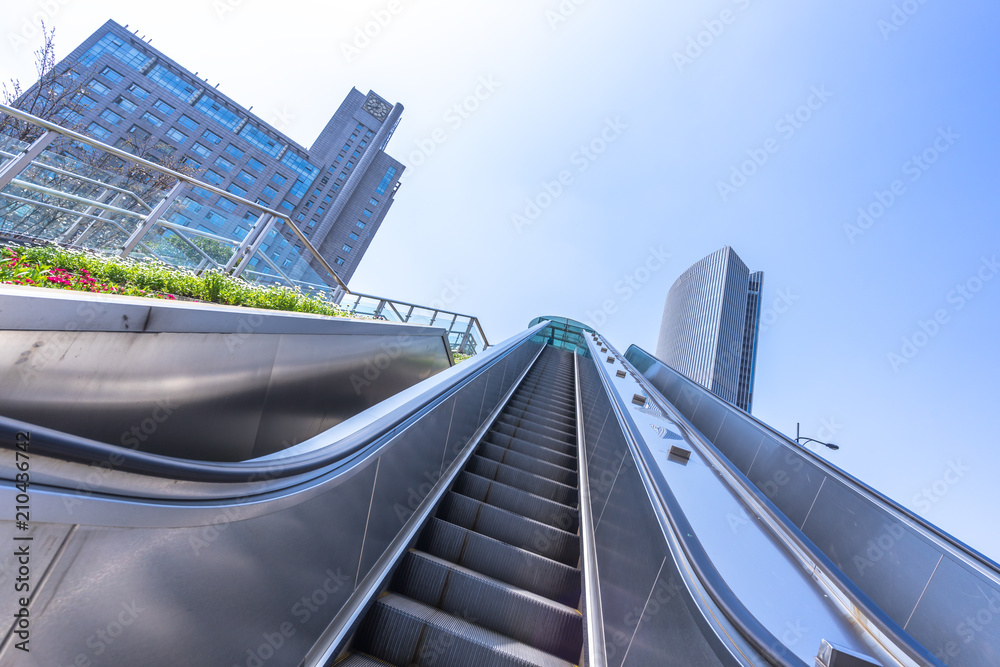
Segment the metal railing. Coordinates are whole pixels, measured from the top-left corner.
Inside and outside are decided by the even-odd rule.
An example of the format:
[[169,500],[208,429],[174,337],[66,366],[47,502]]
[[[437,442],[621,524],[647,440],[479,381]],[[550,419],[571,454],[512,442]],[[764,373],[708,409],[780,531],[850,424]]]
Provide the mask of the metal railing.
[[[161,262],[198,273],[216,270],[253,282],[289,286],[334,302],[354,314],[407,323],[446,327],[453,352],[474,355],[490,346],[477,317],[351,291],[299,228],[285,214],[170,168],[1,103],[0,112],[39,127],[43,133],[30,144],[0,135],[0,234],[24,241],[49,242],[111,254]],[[191,209],[220,221],[219,226],[233,231],[216,233],[192,226]],[[195,188],[226,200],[231,208],[202,204],[184,195]],[[129,174],[136,169],[153,180],[141,194],[129,188]],[[257,218],[237,217],[231,213],[237,206],[247,207]],[[100,150],[102,166],[84,159],[85,154],[93,155]],[[57,139],[65,145],[59,153]]]

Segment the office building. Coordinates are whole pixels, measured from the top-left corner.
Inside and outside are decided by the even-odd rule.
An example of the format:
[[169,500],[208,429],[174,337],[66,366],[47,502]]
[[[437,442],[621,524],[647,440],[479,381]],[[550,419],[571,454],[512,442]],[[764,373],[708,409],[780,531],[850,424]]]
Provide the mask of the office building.
[[[345,283],[349,281],[392,204],[404,166],[384,151],[403,110],[401,104],[391,104],[375,93],[352,89],[315,141],[307,149],[117,23],[110,20],[56,65],[58,71],[70,71],[81,86],[80,96],[57,112],[56,121],[107,143],[167,165],[192,171],[199,179],[283,213],[300,228]],[[186,189],[165,218],[169,221],[230,238],[244,238],[259,215],[238,204],[195,187]],[[299,257],[295,237],[275,234],[265,242],[266,253],[278,269],[293,272]],[[255,259],[249,267],[267,275],[270,266],[254,267]]]
[[669,290],[664,309],[656,350],[657,358],[715,394],[748,412],[752,409],[754,373],[759,325],[760,295],[763,273],[750,271],[732,248],[726,246],[695,263],[681,275]]

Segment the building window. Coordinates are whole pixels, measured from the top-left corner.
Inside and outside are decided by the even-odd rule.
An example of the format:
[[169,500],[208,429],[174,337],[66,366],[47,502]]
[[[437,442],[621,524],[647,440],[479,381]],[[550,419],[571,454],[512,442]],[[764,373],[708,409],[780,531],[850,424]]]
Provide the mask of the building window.
[[174,107],[166,103],[161,100],[157,100],[153,105],[154,108],[160,111],[166,115],[171,115],[175,111]]
[[352,142],[358,138],[358,136],[356,133],[352,133],[349,140],[350,141]]
[[325,212],[325,208],[323,207],[319,207],[316,212],[317,215],[321,215]]
[[361,131],[365,128],[364,127],[362,124],[358,124],[356,127],[356,128],[357,131]]
[[283,267],[286,268],[290,266],[291,264],[291,260],[289,259],[285,259],[283,262]]
[[196,130],[198,126],[197,122],[186,115],[182,115],[179,119],[179,123],[183,126],[190,130]]
[[119,96],[114,102],[114,104],[122,109],[127,113],[133,113],[138,108],[136,103],[132,102],[130,99]]
[[326,195],[323,200],[324,203],[327,204],[331,202],[332,198],[332,196],[330,195]]
[[276,190],[270,186],[265,186],[263,190],[262,195],[270,198],[274,198],[277,194]]
[[114,125],[118,125],[123,121],[123,117],[117,114],[109,109],[106,109],[101,112],[100,117],[106,120],[110,123]]
[[234,183],[232,183],[225,189],[229,192],[241,197],[243,197],[247,194],[247,190],[239,186]]
[[141,117],[142,120],[144,120],[154,126],[157,127],[161,126],[163,122],[160,118],[146,111]]
[[348,161],[345,167],[345,170],[349,170],[353,167],[354,163],[352,161]]
[[106,54],[111,55],[136,70],[140,70],[150,59],[140,51],[113,34],[108,32],[90,49],[79,60],[84,67],[91,67],[101,55]]
[[181,202],[183,206],[195,213],[201,210],[202,205],[189,197],[185,197]]
[[260,172],[264,169],[265,165],[261,162],[255,158],[251,157],[247,160],[246,166],[258,172]]
[[133,125],[127,132],[134,137],[136,141],[140,142],[144,142],[148,140],[151,136],[149,132],[139,127],[140,126]]
[[340,265],[344,265],[345,261],[342,257],[338,256],[335,259],[335,264]]
[[201,164],[189,156],[185,156],[181,161],[183,165],[184,165],[194,170],[200,170]]
[[343,149],[341,150],[345,151],[345,152],[350,150],[350,148],[349,144],[344,144]]
[[92,80],[86,85],[90,90],[99,95],[103,96],[110,92],[110,88],[109,88],[102,83],[96,80]]
[[228,172],[231,171],[234,166],[235,165],[221,156],[215,159],[215,165],[221,169]]
[[120,73],[113,69],[109,67],[102,68],[101,75],[102,75],[109,80],[115,83],[120,82],[124,77]]
[[227,218],[214,211],[210,210],[206,215],[206,219],[213,224],[220,226],[226,225]]
[[207,129],[203,132],[202,137],[211,143],[217,145],[221,142],[221,137],[215,133]]
[[288,179],[282,175],[278,173],[274,173],[271,177],[271,181],[279,185],[283,185]]
[[241,123],[241,117],[207,95],[203,95],[193,104],[196,108],[207,116],[215,120],[223,126],[230,130],[234,130]]
[[359,220],[356,222],[356,226],[361,229],[363,229],[366,227],[366,223],[363,221]]
[[370,217],[372,214],[372,212],[370,210],[366,209],[364,209],[362,214],[366,217]]
[[134,83],[129,86],[127,90],[132,94],[138,98],[145,99],[149,96],[149,92]]
[[342,172],[338,175],[338,179],[341,180],[345,180],[346,178],[346,173],[344,172]]
[[204,157],[209,157],[211,154],[211,150],[197,142],[192,146],[192,151]]
[[396,172],[395,167],[389,167],[379,185],[376,189],[376,194],[383,194],[394,176]]
[[367,142],[363,140],[359,143],[359,145],[361,148],[365,148],[367,146]]
[[372,131],[367,131],[365,135],[366,138],[371,138],[373,135]]
[[355,159],[360,157],[360,151],[356,150],[352,153],[352,155]]
[[208,170],[204,175],[204,179],[214,184],[219,184],[223,182],[224,178],[219,174],[212,170]]
[[87,109],[92,109],[97,106],[97,102],[91,98],[86,95],[82,95],[79,99],[79,105]]
[[237,174],[237,179],[242,182],[251,187],[257,179],[246,171],[240,171],[238,175]]
[[294,210],[294,205],[290,202],[287,200],[283,200],[280,205],[280,207],[290,211]]
[[237,204],[226,198],[220,197],[217,203],[219,207],[229,212],[233,212],[237,208]]
[[374,206],[377,206],[379,202],[378,201],[378,200],[374,198],[370,198],[369,203]]
[[211,193],[207,190],[201,187],[196,186],[192,186],[191,192],[194,194],[207,200],[207,199],[211,197]]
[[112,133],[108,130],[94,121],[87,126],[88,133],[97,138],[103,140],[105,140],[112,136]]
[[350,253],[352,249],[353,248],[349,245],[345,244],[341,247],[345,253]]
[[277,157],[284,147],[276,140],[271,138],[264,132],[250,124],[246,124],[239,132],[239,136],[259,148],[266,154],[271,157]]
[[161,65],[155,65],[145,76],[158,83],[171,93],[185,102],[189,101],[196,88],[168,70],[167,68]]
[[353,232],[352,231],[349,235],[349,238],[352,240],[357,240],[359,237],[357,233]]
[[174,128],[170,128],[165,132],[166,136],[172,140],[177,142],[178,144],[182,144],[187,138],[187,136]]
[[231,156],[235,159],[240,159],[244,155],[244,151],[234,145],[230,144],[226,147],[225,152]]
[[296,222],[300,222],[305,219],[305,214],[300,212],[296,216]]

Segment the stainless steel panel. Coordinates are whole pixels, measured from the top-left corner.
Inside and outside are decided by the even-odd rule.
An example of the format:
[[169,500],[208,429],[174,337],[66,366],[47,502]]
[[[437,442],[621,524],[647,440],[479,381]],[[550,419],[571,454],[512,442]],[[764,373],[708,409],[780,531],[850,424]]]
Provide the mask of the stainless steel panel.
[[951,667],[995,667],[1000,665],[1000,586],[986,586],[977,575],[946,556],[937,568],[907,626],[907,630],[922,638],[925,645],[943,662]]
[[[700,613],[689,604],[683,582],[672,558],[667,557],[644,606],[642,616],[624,659],[623,667],[645,667],[653,665],[668,667],[716,667],[737,664],[719,644],[713,632],[706,627]],[[721,661],[719,654],[729,658],[728,662]]]
[[446,441],[456,402],[454,396],[435,408],[396,437],[384,448],[379,460],[374,492],[368,518],[358,579],[363,578],[442,475],[441,462],[444,456]]
[[305,440],[448,367],[440,339],[426,336],[354,336],[334,341],[327,335],[282,335],[278,344],[263,406],[253,456],[262,456]]
[[603,517],[595,531],[603,615],[609,667],[617,667],[622,664],[625,654],[634,634],[664,558],[667,554],[667,546],[631,456],[627,456],[609,497]]
[[818,492],[828,475],[816,467],[809,464],[801,454],[765,436],[761,443],[755,459],[747,475],[750,481],[787,516],[796,527],[801,527],[815,501]]
[[237,355],[228,348],[222,334],[135,334],[129,333],[0,331],[0,415],[112,444],[184,458],[231,461],[250,458],[279,336],[259,336],[245,342]]
[[0,414],[102,442],[182,458],[222,461],[238,461],[271,453],[305,440],[449,366],[443,339],[428,328],[429,335],[398,336],[391,325],[385,324],[384,335],[280,334],[52,332],[0,330]]
[[711,441],[715,440],[724,419],[727,413],[727,407],[723,404],[719,402],[707,400],[703,400],[698,403],[697,408],[694,413],[689,419],[696,428]]
[[884,511],[868,503],[842,483],[831,478],[826,481],[802,530],[833,562],[900,626],[904,626],[938,561],[940,554],[930,545]]
[[713,443],[720,451],[738,469],[746,475],[757,454],[764,436],[759,429],[745,420],[734,417],[729,417],[724,420],[718,435]]
[[501,390],[501,385],[505,371],[506,363],[502,363],[494,366],[489,372],[484,396],[484,400],[480,411],[479,420],[482,421],[493,409],[503,394]]
[[628,447],[617,420],[612,413],[603,429],[593,455],[588,462],[592,509],[596,527],[601,525],[609,497],[625,461],[631,460]]
[[703,392],[697,387],[693,387],[689,385],[684,385],[679,388],[676,400],[673,404],[684,416],[692,415],[699,405],[703,398]]
[[51,576],[51,600],[34,615],[30,655],[9,649],[0,658],[4,665],[247,664],[249,653],[272,653],[267,665],[295,665],[353,589],[375,469],[373,462],[331,492],[285,511],[246,521],[230,522],[226,508],[220,508],[216,525],[163,530],[80,527]]
[[459,454],[465,446],[480,424],[479,416],[485,392],[487,377],[481,375],[464,388],[457,396],[451,425],[448,436],[448,445],[442,458],[441,470],[446,469]]

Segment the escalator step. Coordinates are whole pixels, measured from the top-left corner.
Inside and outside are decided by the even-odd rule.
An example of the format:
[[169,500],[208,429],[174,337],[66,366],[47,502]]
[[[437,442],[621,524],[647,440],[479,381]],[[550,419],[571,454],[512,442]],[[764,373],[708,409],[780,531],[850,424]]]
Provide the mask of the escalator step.
[[393,591],[555,655],[569,661],[577,661],[582,641],[582,616],[577,610],[428,554],[417,551],[410,551],[397,571],[392,586]]
[[504,423],[512,426],[525,428],[549,434],[557,438],[568,437],[575,439],[576,432],[574,427],[570,427],[562,424],[555,423],[533,415],[520,416],[505,412],[499,416],[499,423]]
[[558,503],[572,507],[577,507],[577,489],[553,481],[508,465],[475,454],[470,457],[466,470],[476,475],[508,485]]
[[505,449],[529,456],[548,463],[576,472],[577,468],[576,457],[558,452],[549,448],[515,438],[506,438],[494,433],[488,433],[484,438],[484,442]]
[[576,566],[580,556],[578,536],[559,529],[450,491],[443,500],[436,514],[441,519],[511,545],[540,555],[570,566]]
[[494,431],[488,431],[483,440],[505,448],[510,447],[510,443],[516,440],[547,449],[567,456],[575,460],[577,448],[575,444],[557,442],[550,439],[544,439],[539,438],[537,442],[533,442]]
[[335,663],[333,667],[394,667],[392,664],[378,659],[371,656],[359,653],[354,653]]
[[500,634],[405,597],[390,593],[379,598],[359,629],[357,639],[358,649],[398,665],[432,666],[522,667],[527,666],[550,667],[571,667],[571,663]]
[[512,425],[501,422],[496,422],[491,426],[490,431],[510,436],[517,437],[545,446],[548,443],[554,443],[550,446],[557,447],[568,444],[572,446],[576,446],[576,437],[567,435],[558,434],[552,431],[536,431],[530,428],[512,426]]
[[419,536],[416,547],[420,550],[563,604],[574,606],[578,604],[580,596],[580,570],[499,541],[433,517]]
[[577,477],[576,471],[567,469],[515,451],[487,443],[482,443],[476,450],[477,455],[517,468],[567,486],[576,487]]
[[490,480],[468,472],[462,472],[452,489],[458,493],[480,501],[562,529],[575,535],[579,528],[578,510],[540,497],[525,491]]
[[575,415],[564,414],[553,410],[527,405],[509,405],[504,409],[504,414],[514,415],[557,426],[562,427],[575,432]]

